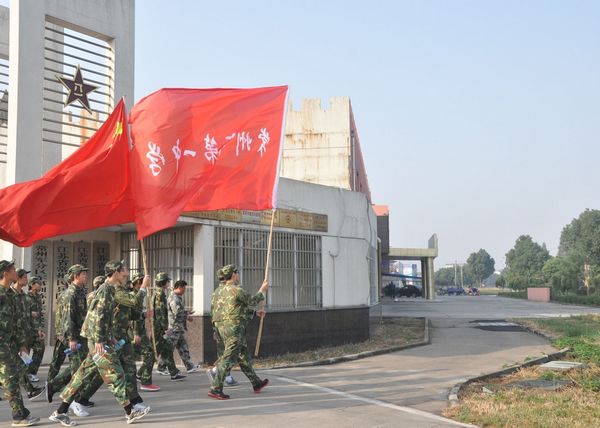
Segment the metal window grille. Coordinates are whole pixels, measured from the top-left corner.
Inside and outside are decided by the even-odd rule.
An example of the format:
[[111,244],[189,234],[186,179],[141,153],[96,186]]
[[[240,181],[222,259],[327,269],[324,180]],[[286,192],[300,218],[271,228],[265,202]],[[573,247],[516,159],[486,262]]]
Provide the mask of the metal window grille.
[[[174,281],[185,280],[188,284],[184,298],[185,308],[191,308],[193,304],[193,264],[194,260],[193,243],[193,226],[170,229],[154,234],[144,240],[150,274],[153,279],[158,272],[167,272]],[[121,233],[121,244],[122,258],[126,263],[132,276],[143,270],[143,264],[140,243],[137,239],[136,233]]]
[[[269,309],[317,308],[322,306],[321,236],[283,232],[273,232],[271,263],[269,275],[271,285],[267,301]],[[224,227],[215,227],[215,265],[236,264],[240,273],[242,286],[248,293],[255,293],[264,277],[268,243],[268,232],[251,229],[244,229]],[[215,279],[215,288],[219,280]]]
[[6,163],[7,144],[8,132],[8,94],[9,64],[7,59],[0,58],[0,163]]
[[[43,98],[44,102],[43,133],[43,141],[47,143],[76,147],[88,140],[106,119],[114,106],[114,52],[108,41],[97,38],[63,26],[60,24],[47,21],[45,28],[45,49]],[[84,82],[99,87],[88,95],[91,113],[85,110],[77,101],[66,108],[64,104],[68,95],[68,90],[57,80],[57,76],[72,77],[79,65]]]

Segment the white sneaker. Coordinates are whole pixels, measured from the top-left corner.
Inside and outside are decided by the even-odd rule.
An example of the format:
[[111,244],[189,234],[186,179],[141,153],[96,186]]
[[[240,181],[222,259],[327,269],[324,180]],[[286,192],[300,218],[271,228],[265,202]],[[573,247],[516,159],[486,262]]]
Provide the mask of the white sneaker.
[[39,382],[39,378],[36,375],[32,374],[28,374],[28,378],[30,382],[34,383]]
[[200,366],[201,365],[197,364],[186,370],[188,374],[192,373],[197,372],[200,370]]
[[75,416],[82,417],[88,417],[91,415],[85,408],[85,407],[78,403],[74,401],[73,401],[69,407],[69,409]]
[[133,405],[133,409],[140,412],[144,412],[147,409],[146,413],[149,413],[151,410],[151,408],[143,403],[136,403],[138,404]]

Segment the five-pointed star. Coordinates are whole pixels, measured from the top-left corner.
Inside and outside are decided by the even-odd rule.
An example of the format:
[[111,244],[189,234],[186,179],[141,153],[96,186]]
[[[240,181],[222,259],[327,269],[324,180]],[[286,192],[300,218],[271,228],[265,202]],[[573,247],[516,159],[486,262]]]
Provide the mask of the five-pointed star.
[[72,79],[66,77],[56,76],[59,81],[69,90],[69,94],[65,103],[65,107],[77,101],[89,112],[92,113],[87,95],[99,87],[84,83],[79,64]]
[[123,133],[123,123],[120,121],[118,121],[115,127],[113,138],[114,139],[122,135]]

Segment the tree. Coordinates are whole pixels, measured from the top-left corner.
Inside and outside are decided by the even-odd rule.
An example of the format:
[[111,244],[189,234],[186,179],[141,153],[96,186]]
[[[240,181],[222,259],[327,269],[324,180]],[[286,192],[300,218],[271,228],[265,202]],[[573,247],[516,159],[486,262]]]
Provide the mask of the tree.
[[434,278],[435,284],[439,286],[443,286],[454,285],[455,278],[455,274],[454,267],[446,267],[438,269],[435,273]]
[[561,234],[558,255],[562,257],[566,257],[576,253],[587,263],[600,267],[600,210],[593,210],[587,209],[580,214],[578,218],[574,219],[571,223],[564,227]]
[[551,257],[545,245],[539,245],[528,235],[522,235],[516,240],[515,245],[506,255],[506,267],[504,275],[509,287],[516,289],[523,289],[530,286],[538,286],[544,284],[544,278],[542,274],[542,269],[547,260]]
[[542,269],[542,273],[544,278],[547,283],[551,284],[554,292],[564,293],[569,291],[576,292],[579,285],[579,270],[577,264],[571,259],[564,257],[555,257],[546,261]]
[[479,251],[471,254],[467,260],[467,269],[475,281],[476,286],[480,286],[484,279],[490,276],[494,272],[495,268],[495,261],[489,254],[486,250],[480,249]]

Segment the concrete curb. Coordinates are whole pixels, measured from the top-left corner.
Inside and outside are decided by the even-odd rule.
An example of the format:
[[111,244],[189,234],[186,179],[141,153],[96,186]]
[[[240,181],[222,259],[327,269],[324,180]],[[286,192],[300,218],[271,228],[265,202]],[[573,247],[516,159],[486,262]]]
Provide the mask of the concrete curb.
[[533,334],[540,336],[550,341],[552,341],[558,339],[558,336],[556,336],[528,326],[518,321],[519,320],[511,320],[511,321],[517,324],[526,331]]
[[372,351],[368,351],[331,358],[304,362],[296,364],[271,366],[271,367],[260,368],[259,370],[270,370],[308,367],[324,365],[328,365],[351,361],[399,351],[431,344],[430,329],[430,320],[426,317],[424,317],[425,321],[424,328],[424,340],[416,343],[379,349]]
[[570,348],[563,348],[557,352],[534,359],[521,364],[514,365],[510,367],[486,374],[468,379],[457,384],[449,391],[448,399],[450,406],[454,406],[458,405],[460,401],[458,396],[464,387],[474,382],[501,376],[511,374],[519,370],[519,369],[538,365],[564,357],[570,350]]

